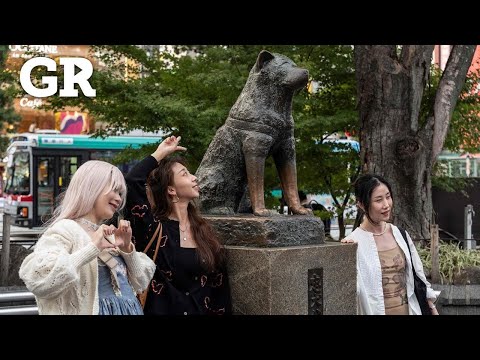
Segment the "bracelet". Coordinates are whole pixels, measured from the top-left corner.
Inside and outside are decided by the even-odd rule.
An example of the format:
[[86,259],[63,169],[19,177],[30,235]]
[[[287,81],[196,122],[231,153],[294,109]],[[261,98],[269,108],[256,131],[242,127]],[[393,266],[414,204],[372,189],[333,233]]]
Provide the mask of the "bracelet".
[[431,310],[436,309],[436,306],[434,305],[430,307],[429,305],[429,307]]

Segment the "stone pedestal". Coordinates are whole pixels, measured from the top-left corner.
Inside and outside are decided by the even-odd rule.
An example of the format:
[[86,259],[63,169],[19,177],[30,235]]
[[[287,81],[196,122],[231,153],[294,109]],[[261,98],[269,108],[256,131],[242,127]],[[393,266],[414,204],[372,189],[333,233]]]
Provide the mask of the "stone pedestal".
[[205,217],[218,232],[222,241],[226,245],[228,256],[228,269],[231,286],[233,308],[235,314],[265,315],[269,314],[284,315],[356,314],[356,245],[335,243],[325,243],[323,223],[319,218],[312,216],[287,216],[279,215],[268,217],[258,217],[251,215],[239,215],[237,216],[209,216]]
[[357,245],[353,244],[328,243],[323,245],[295,246],[270,248],[227,246],[229,279],[230,279],[234,314],[265,315],[333,315],[356,314],[356,253]]
[[321,244],[325,243],[324,227],[323,222],[318,217],[297,215],[293,216],[275,215],[268,217],[258,217],[250,214],[248,215],[222,216],[215,216],[209,215],[205,216],[218,233],[224,245],[230,245],[268,247],[276,247]]

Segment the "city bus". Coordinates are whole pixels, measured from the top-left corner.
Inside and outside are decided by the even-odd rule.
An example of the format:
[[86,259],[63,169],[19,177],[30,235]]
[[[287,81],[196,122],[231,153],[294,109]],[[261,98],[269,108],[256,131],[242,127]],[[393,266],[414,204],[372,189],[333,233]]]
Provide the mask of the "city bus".
[[[80,165],[89,160],[100,160],[111,162],[112,158],[120,151],[128,147],[137,148],[146,144],[157,143],[161,142],[161,137],[121,136],[111,136],[104,139],[91,137],[86,135],[30,134],[23,134],[13,139],[7,150],[6,183],[3,196],[5,201],[4,212],[13,216],[12,222],[17,225],[30,227],[39,226],[48,219],[55,204],[55,200],[67,187],[71,178]],[[133,162],[117,165],[123,173],[127,173]]]

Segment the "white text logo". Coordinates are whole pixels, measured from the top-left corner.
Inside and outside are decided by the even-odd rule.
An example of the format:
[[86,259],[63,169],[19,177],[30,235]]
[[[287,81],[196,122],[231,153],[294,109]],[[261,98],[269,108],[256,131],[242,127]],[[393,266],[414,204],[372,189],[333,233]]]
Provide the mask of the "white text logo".
[[[96,90],[92,88],[88,80],[93,73],[93,66],[88,59],[77,57],[59,58],[60,65],[64,65],[64,88],[59,91],[59,97],[78,97],[78,90],[74,88],[74,84],[77,83],[85,96],[92,97],[96,97]],[[48,71],[56,71],[56,62],[52,59],[44,57],[35,57],[25,62],[20,71],[20,82],[23,89],[31,96],[40,98],[54,95],[57,91],[58,86],[57,81],[57,76],[42,76],[42,83],[48,86],[45,88],[38,88],[33,85],[31,79],[31,73],[34,68],[40,66],[45,66]],[[82,69],[75,75],[75,66]]]

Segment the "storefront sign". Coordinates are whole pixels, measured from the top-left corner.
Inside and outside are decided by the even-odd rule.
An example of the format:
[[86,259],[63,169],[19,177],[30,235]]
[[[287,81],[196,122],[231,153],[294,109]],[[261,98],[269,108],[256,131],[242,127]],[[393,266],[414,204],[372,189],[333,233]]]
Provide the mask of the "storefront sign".
[[9,55],[14,58],[27,58],[31,57],[35,55],[34,53],[40,53],[45,54],[54,55],[58,54],[58,45],[9,45],[10,54]]
[[42,100],[37,98],[33,99],[29,99],[28,97],[25,97],[21,98],[19,103],[21,107],[28,107],[34,109],[41,106],[43,103],[43,101]]

